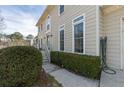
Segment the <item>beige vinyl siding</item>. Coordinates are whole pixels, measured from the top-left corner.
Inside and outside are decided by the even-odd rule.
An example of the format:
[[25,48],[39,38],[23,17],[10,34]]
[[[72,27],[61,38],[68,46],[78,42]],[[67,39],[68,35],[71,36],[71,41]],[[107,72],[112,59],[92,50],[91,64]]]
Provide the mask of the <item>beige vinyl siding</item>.
[[86,54],[91,55],[96,55],[96,6],[81,6],[77,5],[79,6],[66,5],[64,10],[65,10],[63,14],[60,16],[58,16],[58,6],[55,6],[53,10],[50,13],[51,17],[52,33],[53,37],[52,38],[52,49],[54,50],[58,50],[59,46],[58,48],[58,41],[59,43],[58,38],[59,38],[58,36],[59,26],[63,24],[65,24],[65,51],[68,52],[72,52],[72,20],[78,16],[85,14],[85,48],[86,48],[85,50]]
[[40,31],[39,35],[38,33],[38,38],[41,39],[42,39],[42,43],[45,44],[46,44],[46,21],[45,20],[41,23],[43,28],[42,27],[42,31]]
[[116,11],[114,11],[108,14],[104,15],[104,31],[105,33],[108,38],[107,49],[107,63],[110,65],[108,66],[114,67],[120,69],[121,67],[121,57],[120,59],[121,55],[121,43],[120,36],[121,38],[120,33],[120,19],[124,14],[124,8],[122,8]]

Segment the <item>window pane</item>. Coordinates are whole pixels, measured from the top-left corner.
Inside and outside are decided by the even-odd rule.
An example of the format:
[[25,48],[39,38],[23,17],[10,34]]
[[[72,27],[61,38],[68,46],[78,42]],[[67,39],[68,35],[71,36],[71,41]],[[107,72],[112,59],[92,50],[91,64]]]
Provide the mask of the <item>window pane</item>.
[[48,16],[46,22],[46,30],[50,30],[50,29],[51,21],[50,23],[51,19],[50,21],[50,16]]
[[74,22],[75,22],[79,21],[83,19],[83,16],[80,17],[74,20]]
[[82,54],[83,50],[83,38],[81,38],[80,41],[80,51]]
[[64,30],[61,30],[60,33],[60,40],[64,40]]
[[78,52],[83,53],[83,38],[79,39],[75,39],[75,52]]
[[75,52],[83,53],[83,22],[75,25],[74,26],[74,36],[75,48]]
[[60,5],[60,14],[64,12],[64,5]]
[[40,32],[40,27],[38,27],[38,32]]
[[83,37],[83,22],[79,24],[78,23],[78,27],[79,37]]
[[60,50],[63,51],[64,49],[64,30],[61,30],[60,33]]
[[60,44],[60,50],[63,51],[64,49],[64,41],[61,41]]
[[78,38],[83,37],[83,21],[82,23],[74,25],[74,34],[75,36],[73,37]]
[[60,50],[63,51],[64,49],[64,42],[61,42],[60,45]]
[[74,37],[77,38],[78,36],[78,25],[74,25]]
[[47,30],[51,29],[50,28],[50,25],[48,23],[47,25]]
[[75,52],[80,52],[80,40],[79,39],[75,39]]

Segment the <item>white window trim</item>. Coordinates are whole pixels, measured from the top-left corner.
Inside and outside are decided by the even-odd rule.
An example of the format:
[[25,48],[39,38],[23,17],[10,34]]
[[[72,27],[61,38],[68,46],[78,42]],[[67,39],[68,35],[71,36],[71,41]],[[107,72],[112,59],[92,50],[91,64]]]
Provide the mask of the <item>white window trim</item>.
[[42,39],[41,41],[42,38],[39,38],[40,46],[41,49],[42,47],[42,42],[41,44]]
[[[60,25],[58,29],[59,29],[58,32],[58,51],[64,52],[65,52],[65,24],[61,25]],[[60,31],[61,31],[64,30],[64,50],[62,51],[60,49]]]
[[[44,31],[43,30],[43,24],[41,24],[40,27],[40,32]],[[42,26],[41,27],[41,25],[42,25]]]
[[[62,13],[60,15],[60,5],[58,5],[58,16],[60,16],[64,14],[64,12]],[[65,11],[65,5],[64,7],[64,11]]]
[[100,27],[99,29],[100,25],[100,15],[99,10],[100,12],[99,8],[100,10],[99,5],[96,5],[96,56],[99,56],[100,54]]
[[[83,15],[80,15],[76,17],[72,20],[72,53],[81,54],[85,54],[85,14],[81,14]],[[74,25],[77,24],[81,23],[82,21],[83,23],[83,32],[84,30],[83,35],[83,53],[79,53],[74,51],[75,49],[74,35]],[[79,21],[74,23],[73,21],[78,18],[80,17],[83,16],[83,19]]]
[[58,16],[60,16],[60,5],[58,5]]
[[[47,17],[46,24],[46,28],[45,26],[46,30],[46,34],[47,33],[51,31],[51,16],[49,14]],[[49,24],[49,30],[47,30],[47,25]],[[49,23],[48,21],[48,16],[49,18]]]

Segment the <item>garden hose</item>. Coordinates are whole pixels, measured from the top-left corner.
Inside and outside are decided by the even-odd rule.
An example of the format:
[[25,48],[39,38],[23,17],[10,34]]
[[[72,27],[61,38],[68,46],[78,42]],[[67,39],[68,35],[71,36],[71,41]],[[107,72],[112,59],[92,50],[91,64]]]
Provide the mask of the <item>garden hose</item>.
[[102,71],[103,71],[108,74],[116,74],[116,71],[107,66],[107,64],[103,63],[106,65],[102,65]]
[[100,71],[100,76],[98,84],[98,88],[99,86],[100,88],[101,76],[102,71],[108,74],[112,74],[110,75],[116,74],[116,71],[107,66],[107,64],[102,65],[104,64],[102,64],[101,73]]
[[116,71],[112,69],[109,67],[108,66],[106,62],[106,57],[107,43],[107,37],[103,37],[105,38],[100,38],[100,51],[101,55],[100,53],[101,61],[101,67],[102,65],[100,75],[98,86],[99,87],[100,87],[101,75],[102,71],[108,74],[114,75],[115,73],[116,75]]
[[108,74],[116,74],[116,71],[115,71],[109,67],[107,65],[106,61],[106,57],[107,43],[107,37],[105,37],[103,38],[100,39],[101,50],[100,48],[101,52],[101,56],[102,66],[102,71],[103,71]]

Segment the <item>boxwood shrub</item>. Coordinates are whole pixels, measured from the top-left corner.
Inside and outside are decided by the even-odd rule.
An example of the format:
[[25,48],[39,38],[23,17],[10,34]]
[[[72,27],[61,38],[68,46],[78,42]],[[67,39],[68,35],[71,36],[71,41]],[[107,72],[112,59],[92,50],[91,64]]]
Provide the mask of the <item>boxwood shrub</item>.
[[87,77],[90,78],[95,79],[99,79],[100,74],[101,70],[101,68],[100,57],[96,56],[82,55],[70,53],[60,52],[56,51],[52,51],[51,54],[51,62],[60,66],[76,73]]
[[0,86],[12,87],[12,86],[16,87],[14,86],[32,86],[38,78],[41,72],[42,64],[42,55],[36,48],[27,46],[14,46],[16,47],[12,47],[1,49],[0,52]]

